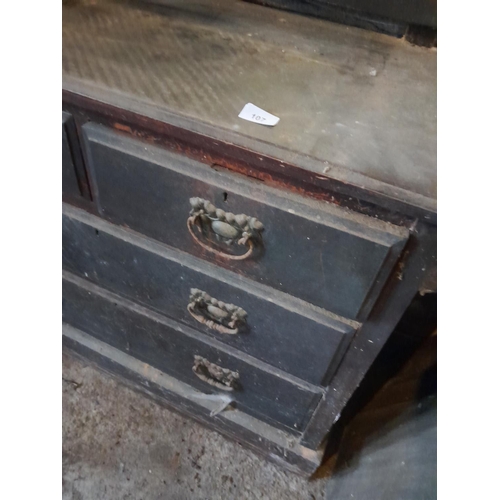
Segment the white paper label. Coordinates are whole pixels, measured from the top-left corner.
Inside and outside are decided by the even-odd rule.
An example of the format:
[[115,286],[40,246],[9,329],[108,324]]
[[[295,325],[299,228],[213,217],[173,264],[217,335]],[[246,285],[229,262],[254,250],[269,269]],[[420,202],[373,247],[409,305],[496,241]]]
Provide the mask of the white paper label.
[[239,117],[246,120],[263,125],[270,126],[274,126],[278,123],[280,119],[276,116],[273,115],[258,107],[251,103],[247,103],[242,110],[238,116]]

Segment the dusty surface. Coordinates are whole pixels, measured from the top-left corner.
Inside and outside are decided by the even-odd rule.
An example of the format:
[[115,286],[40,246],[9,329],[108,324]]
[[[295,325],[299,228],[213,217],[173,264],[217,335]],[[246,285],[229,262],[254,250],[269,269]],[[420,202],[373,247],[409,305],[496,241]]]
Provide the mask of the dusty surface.
[[[234,0],[154,0],[164,6],[152,6],[150,2],[127,2],[112,0],[98,0],[91,3],[74,1],[63,8],[62,37],[63,41],[62,62],[64,88],[162,120],[167,112],[194,120],[198,129],[203,123],[213,126],[208,135],[281,159],[287,158],[295,164],[322,176],[350,182],[363,188],[381,190],[387,195],[405,200],[416,193],[419,203],[436,210],[436,51],[412,46],[399,39],[367,31]],[[246,103],[252,103],[281,118],[277,127],[266,127],[237,118]],[[327,163],[329,170],[320,174]]]
[[136,500],[256,499],[319,500],[324,498],[325,480],[317,480],[312,482],[285,472],[218,434],[161,407],[91,367],[67,354],[63,357],[63,500],[131,499]]

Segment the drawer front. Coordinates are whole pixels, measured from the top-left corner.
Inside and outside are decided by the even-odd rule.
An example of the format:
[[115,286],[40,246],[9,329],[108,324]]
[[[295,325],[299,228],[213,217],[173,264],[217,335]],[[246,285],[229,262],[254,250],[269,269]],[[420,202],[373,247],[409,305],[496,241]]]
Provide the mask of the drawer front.
[[[290,194],[238,176],[214,171],[206,166],[142,143],[94,124],[87,124],[84,128],[90,157],[95,174],[102,215],[112,221],[129,227],[167,244],[210,261],[262,283],[348,318],[363,318],[371,307],[401,252],[407,238],[407,231],[333,206]],[[190,198],[206,199],[226,214],[245,214],[248,218],[250,239],[246,240],[231,224],[219,223],[217,230],[226,242],[228,236],[245,244],[230,246],[215,242],[215,225],[201,224],[206,233],[198,231],[199,222],[207,219],[194,208],[190,219]],[[245,259],[236,260],[226,257],[233,247]],[[263,233],[256,221],[264,225]]]
[[[296,432],[303,430],[321,396],[321,392],[312,388],[297,385],[258,366],[235,356],[193,335],[193,331],[172,321],[143,312],[141,308],[66,273],[63,282],[63,321],[164,372],[172,375],[202,392],[227,394],[233,397],[238,409]],[[219,389],[218,384],[235,389],[231,391]],[[229,370],[221,375],[217,367]]]
[[62,114],[62,192],[64,197],[75,198],[80,198],[81,194],[77,178],[76,171],[72,156],[68,138],[67,127],[68,122],[72,119],[70,114],[64,112]]
[[[302,307],[282,301],[279,296],[264,295],[266,290],[252,288],[252,284],[216,267],[172,250],[167,251],[159,244],[112,225],[71,207],[65,207],[63,218],[63,268],[130,299],[153,309],[297,377],[317,385],[327,383],[338,363],[354,330],[352,326],[314,310],[306,304]],[[225,304],[235,304],[247,314],[230,316],[233,321],[213,315],[224,311]],[[224,303],[214,305],[203,295],[190,292],[197,289]]]

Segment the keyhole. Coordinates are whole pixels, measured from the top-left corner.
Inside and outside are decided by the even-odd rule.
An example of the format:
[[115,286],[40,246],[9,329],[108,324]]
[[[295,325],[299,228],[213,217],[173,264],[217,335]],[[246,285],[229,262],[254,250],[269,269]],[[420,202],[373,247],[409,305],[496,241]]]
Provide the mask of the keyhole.
[[223,192],[223,201],[226,202],[227,202],[228,194],[227,192]]

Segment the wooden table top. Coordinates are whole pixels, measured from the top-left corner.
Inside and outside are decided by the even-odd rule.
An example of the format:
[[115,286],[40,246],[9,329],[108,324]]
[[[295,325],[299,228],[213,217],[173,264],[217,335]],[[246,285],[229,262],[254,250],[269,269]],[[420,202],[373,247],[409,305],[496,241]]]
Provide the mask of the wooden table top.
[[[161,120],[184,119],[187,127],[286,161],[319,175],[355,185],[432,212],[436,212],[436,50],[412,46],[400,39],[234,0],[166,0],[156,3],[108,0],[74,1],[63,7],[63,88]],[[237,118],[239,113],[248,101],[279,117],[276,127],[266,127]]]

